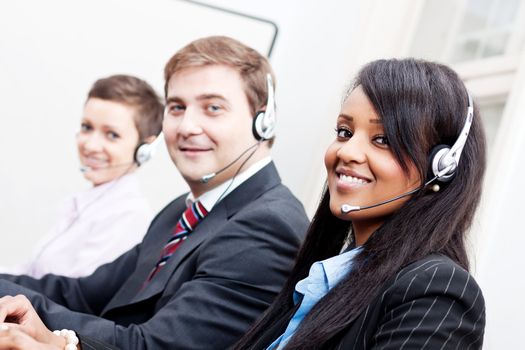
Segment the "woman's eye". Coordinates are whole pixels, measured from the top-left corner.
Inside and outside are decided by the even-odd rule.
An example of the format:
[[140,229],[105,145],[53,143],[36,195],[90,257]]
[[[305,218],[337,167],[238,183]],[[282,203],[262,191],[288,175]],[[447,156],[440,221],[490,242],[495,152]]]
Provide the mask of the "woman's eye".
[[383,146],[388,146],[389,144],[387,137],[383,135],[379,135],[381,136],[377,136],[374,138],[374,142]]
[[91,126],[85,123],[81,123],[81,126],[80,131],[83,132],[87,132],[91,130],[92,129]]
[[335,129],[338,138],[343,139],[347,139],[352,137],[353,135],[352,131],[346,128],[339,127]]
[[112,131],[108,131],[107,133],[107,137],[112,140],[114,140],[120,138],[120,135]]

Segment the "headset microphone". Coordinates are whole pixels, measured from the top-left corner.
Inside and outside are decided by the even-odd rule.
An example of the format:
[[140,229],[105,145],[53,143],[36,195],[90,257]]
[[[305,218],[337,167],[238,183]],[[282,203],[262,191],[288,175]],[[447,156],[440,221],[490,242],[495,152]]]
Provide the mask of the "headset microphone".
[[201,183],[207,183],[216,176],[226,170],[233,165],[244,155],[249,151],[255,147],[259,146],[263,140],[261,140],[254,144],[249,147],[245,150],[236,158],[231,162],[224,167],[217,171],[203,176],[200,178]]
[[[347,214],[351,212],[364,210],[377,207],[400,199],[415,193],[423,189],[439,178],[439,176],[442,176],[451,171],[452,165],[449,166],[441,171],[441,175],[436,175],[422,186],[416,188],[408,192],[402,194],[395,197],[372,205],[364,206],[359,206],[348,204],[343,204],[341,207],[341,214]],[[432,190],[436,191],[435,189]]]
[[347,204],[343,204],[341,207],[341,213],[343,214],[347,214],[351,212],[365,210],[363,209],[368,209],[380,206],[389,203],[407,196],[412,194],[420,190],[419,186],[418,188],[388,200],[383,201],[373,205],[366,206],[362,206],[364,207]]

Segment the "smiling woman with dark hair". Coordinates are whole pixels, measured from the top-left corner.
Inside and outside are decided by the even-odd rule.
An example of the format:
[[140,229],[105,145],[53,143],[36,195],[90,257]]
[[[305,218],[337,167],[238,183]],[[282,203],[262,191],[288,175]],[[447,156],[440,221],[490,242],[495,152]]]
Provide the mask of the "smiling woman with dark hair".
[[480,199],[485,163],[485,139],[479,115],[459,77],[449,68],[439,64],[411,59],[374,61],[363,67],[344,101],[336,123],[336,138],[324,156],[328,177],[326,189],[290,278],[274,303],[234,348],[241,349],[481,349],[486,316],[481,290],[468,272],[469,265],[464,241]]

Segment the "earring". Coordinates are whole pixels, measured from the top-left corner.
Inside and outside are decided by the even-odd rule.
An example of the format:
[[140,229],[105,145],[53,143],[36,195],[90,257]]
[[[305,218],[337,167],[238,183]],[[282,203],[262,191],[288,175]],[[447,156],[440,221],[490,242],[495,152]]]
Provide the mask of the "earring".
[[434,192],[438,192],[440,190],[440,186],[437,184],[435,184],[431,186],[431,190]]

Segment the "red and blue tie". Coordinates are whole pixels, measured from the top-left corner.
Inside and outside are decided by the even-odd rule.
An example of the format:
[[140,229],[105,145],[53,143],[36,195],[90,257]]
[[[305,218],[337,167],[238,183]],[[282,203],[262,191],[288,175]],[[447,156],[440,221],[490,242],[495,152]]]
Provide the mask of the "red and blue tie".
[[173,232],[173,235],[162,249],[160,258],[150,273],[146,281],[148,282],[159,272],[176,250],[188,237],[198,224],[208,213],[202,204],[198,201],[196,201],[186,209],[177,223]]

